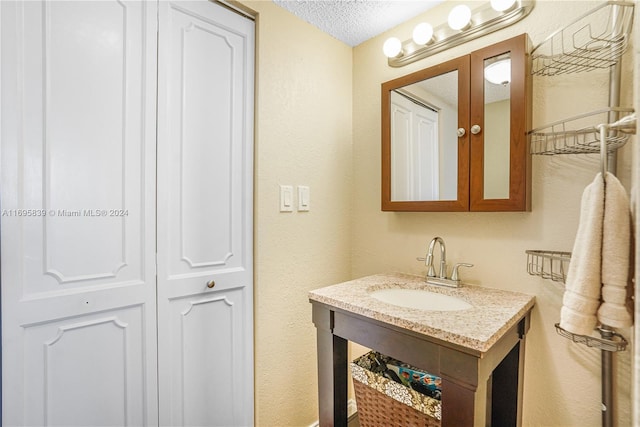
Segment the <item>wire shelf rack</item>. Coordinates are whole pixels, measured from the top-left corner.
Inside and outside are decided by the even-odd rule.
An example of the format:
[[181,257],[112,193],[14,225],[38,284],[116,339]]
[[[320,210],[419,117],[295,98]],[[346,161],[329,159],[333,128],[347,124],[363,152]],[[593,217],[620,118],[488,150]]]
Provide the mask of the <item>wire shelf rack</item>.
[[634,3],[626,1],[608,1],[580,17],[564,28],[555,32],[532,50],[532,75],[548,76],[607,68],[616,64],[628,47],[633,21],[633,15]]
[[[555,122],[529,131],[530,149],[530,154],[543,155],[594,153],[600,153],[600,134],[597,125],[608,122],[610,113],[632,114],[634,110],[633,108],[609,107]],[[613,151],[623,146],[628,140],[630,136],[624,129],[615,129],[608,131],[606,141],[607,151]]]
[[539,276],[545,279],[549,279],[556,282],[560,282],[564,284],[566,280],[566,275],[571,257],[571,252],[535,250],[527,250],[527,272],[531,275]]
[[[527,272],[531,275],[537,276],[558,282],[565,284],[569,265],[571,258],[571,252],[540,250],[526,250],[527,258]],[[601,333],[602,338],[598,338],[591,336],[576,334],[568,331],[561,327],[559,323],[555,323],[556,332],[561,336],[574,342],[602,350],[612,352],[624,351],[628,344],[627,340],[621,335],[614,331],[607,329],[599,329]]]
[[554,325],[557,333],[565,338],[570,339],[571,341],[602,350],[612,352],[624,351],[628,344],[625,338],[621,335],[612,331],[606,331],[611,337],[611,339],[599,338],[571,333],[560,327],[559,322]]

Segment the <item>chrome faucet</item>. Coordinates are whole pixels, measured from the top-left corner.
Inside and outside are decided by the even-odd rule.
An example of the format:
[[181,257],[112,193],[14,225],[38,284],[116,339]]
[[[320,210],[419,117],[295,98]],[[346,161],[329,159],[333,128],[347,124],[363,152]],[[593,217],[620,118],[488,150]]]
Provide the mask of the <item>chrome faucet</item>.
[[439,278],[446,278],[446,250],[444,240],[440,237],[434,237],[430,243],[426,260],[426,264],[428,268],[427,276],[431,277],[435,277],[435,272],[433,264],[433,253],[436,243],[439,243],[440,249],[440,265]]
[[[446,249],[444,241],[441,237],[434,237],[430,243],[426,258],[416,258],[420,261],[424,261],[428,269],[426,277],[427,283],[444,286],[453,287],[458,287],[461,282],[459,278],[459,267],[472,267],[474,264],[462,263],[458,263],[454,265],[451,278],[447,278]],[[433,263],[433,253],[437,242],[440,247],[440,269],[438,277],[436,277],[435,270]]]

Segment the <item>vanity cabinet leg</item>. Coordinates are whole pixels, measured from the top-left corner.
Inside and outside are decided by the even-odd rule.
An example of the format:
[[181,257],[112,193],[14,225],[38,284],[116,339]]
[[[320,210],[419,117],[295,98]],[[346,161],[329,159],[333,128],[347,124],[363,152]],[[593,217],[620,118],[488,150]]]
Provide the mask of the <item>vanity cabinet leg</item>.
[[473,427],[474,421],[475,391],[469,389],[447,379],[442,377],[442,408],[441,427]]
[[489,401],[488,416],[491,422],[491,427],[517,427],[522,425],[522,395],[523,391],[524,349],[524,339],[517,343],[495,369],[492,374],[489,383],[489,389],[488,393]]
[[319,422],[321,427],[347,427],[347,395],[348,367],[347,340],[335,335],[328,330],[318,327],[317,334],[318,374],[319,406]]

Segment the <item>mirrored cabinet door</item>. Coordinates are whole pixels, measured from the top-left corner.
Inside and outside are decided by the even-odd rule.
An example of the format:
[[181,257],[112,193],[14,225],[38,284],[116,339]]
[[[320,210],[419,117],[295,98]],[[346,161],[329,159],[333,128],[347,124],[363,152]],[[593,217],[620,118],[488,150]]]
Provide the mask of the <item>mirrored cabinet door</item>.
[[528,63],[528,37],[525,34],[476,51],[471,54],[471,133],[470,211],[523,211],[530,210],[530,155],[528,154],[526,132],[530,125],[530,75]]
[[476,51],[472,53],[382,84],[382,211],[530,211],[530,156],[527,147],[526,131],[530,128],[530,85],[528,36],[524,34]]
[[382,84],[382,209],[393,211],[465,211],[469,209],[468,183],[469,177],[469,56],[464,56]]

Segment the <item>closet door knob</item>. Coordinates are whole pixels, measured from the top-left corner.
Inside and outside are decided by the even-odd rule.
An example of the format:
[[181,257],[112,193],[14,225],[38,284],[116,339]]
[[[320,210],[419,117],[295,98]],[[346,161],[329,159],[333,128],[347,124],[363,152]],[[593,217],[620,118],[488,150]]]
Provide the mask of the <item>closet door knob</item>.
[[481,132],[481,127],[478,125],[473,125],[470,129],[471,133],[475,135]]
[[210,288],[214,288],[215,284],[215,281],[213,280],[209,280],[211,281],[207,282],[207,287]]
[[466,132],[464,128],[458,128],[457,131],[457,135],[458,137],[462,137],[464,136]]

